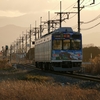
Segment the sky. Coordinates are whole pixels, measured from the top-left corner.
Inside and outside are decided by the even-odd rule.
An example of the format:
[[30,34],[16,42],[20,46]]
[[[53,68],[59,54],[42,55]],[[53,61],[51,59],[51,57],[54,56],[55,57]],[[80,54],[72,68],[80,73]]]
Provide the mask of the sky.
[[[48,11],[50,11],[50,19],[59,19],[59,16],[54,12],[59,12],[60,10],[60,1],[62,1],[62,11],[65,12],[77,12],[77,0],[0,0],[0,20],[1,18],[0,27],[2,27],[11,24],[17,25],[23,27],[30,27],[30,23],[31,24],[33,28],[35,25],[35,20],[36,22],[36,26],[39,26],[40,24],[40,18],[41,16],[43,21],[48,21]],[[90,38],[92,33],[100,33],[100,0],[84,0],[80,0],[80,6],[85,8],[81,9],[80,14],[81,27],[81,32],[83,36],[87,36],[85,35],[90,34]],[[77,13],[70,13],[69,15],[69,19],[66,20],[62,22],[62,26],[72,27],[76,32],[77,30]],[[63,15],[62,18],[66,18],[66,15]],[[84,40],[85,45],[87,43],[89,42]],[[95,4],[91,4],[94,2],[92,1],[95,1]],[[18,35],[19,36],[21,33],[18,34]],[[95,40],[98,41],[100,40]]]

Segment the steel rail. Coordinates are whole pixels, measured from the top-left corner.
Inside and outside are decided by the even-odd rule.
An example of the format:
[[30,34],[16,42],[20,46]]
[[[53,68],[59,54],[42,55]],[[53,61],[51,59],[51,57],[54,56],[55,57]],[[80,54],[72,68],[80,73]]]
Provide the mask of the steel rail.
[[[99,82],[100,84],[100,77],[95,76],[91,75],[81,74],[76,73],[70,74],[72,73],[66,73],[58,72],[47,70],[41,70],[46,73],[51,73],[52,74],[64,76],[68,77],[75,78],[83,80],[91,81],[95,82]],[[39,70],[41,69],[35,67],[35,66],[32,68]],[[28,64],[29,65],[26,64],[22,66],[32,66]]]
[[[75,73],[75,74],[71,74],[71,73],[64,73],[64,74],[59,72],[52,72],[51,70],[50,73],[56,74],[56,75],[62,75],[62,76],[71,77],[71,78],[77,78],[77,79],[88,80],[89,81],[99,82],[100,83],[100,78],[99,77],[93,76],[92,75],[77,74]],[[49,71],[48,71],[49,72]]]

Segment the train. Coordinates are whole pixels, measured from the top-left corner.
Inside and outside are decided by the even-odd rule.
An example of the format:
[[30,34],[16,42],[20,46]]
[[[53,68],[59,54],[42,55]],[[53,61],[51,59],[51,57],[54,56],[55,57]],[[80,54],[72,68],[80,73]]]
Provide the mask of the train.
[[81,70],[82,58],[82,34],[78,32],[72,31],[74,30],[70,27],[62,27],[57,29],[56,29],[53,31],[42,36],[41,37],[41,38],[35,40],[35,66],[43,70],[62,71],[67,72],[69,72],[77,71]]

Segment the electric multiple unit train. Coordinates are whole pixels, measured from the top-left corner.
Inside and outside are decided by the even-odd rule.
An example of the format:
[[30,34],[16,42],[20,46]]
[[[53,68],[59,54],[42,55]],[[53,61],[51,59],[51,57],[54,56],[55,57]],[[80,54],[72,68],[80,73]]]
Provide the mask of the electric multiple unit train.
[[75,32],[73,31],[71,27],[63,27],[59,28],[54,31],[47,34],[43,36],[39,39],[35,40],[35,63],[36,67],[47,70],[62,71],[68,71],[72,72],[75,71],[79,71],[81,69],[82,57],[82,37],[81,33]]

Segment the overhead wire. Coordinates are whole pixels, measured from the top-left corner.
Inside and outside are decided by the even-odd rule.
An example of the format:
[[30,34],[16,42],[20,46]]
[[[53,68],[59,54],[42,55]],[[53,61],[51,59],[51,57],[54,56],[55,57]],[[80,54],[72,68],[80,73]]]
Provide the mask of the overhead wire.
[[73,29],[76,29],[77,27],[77,25],[72,26]]
[[[88,24],[88,23],[92,22],[98,19],[98,18],[100,18],[100,15],[99,15],[95,18],[94,19],[87,22],[84,22],[82,24]],[[70,7],[72,7],[70,10],[76,5],[77,2],[74,3],[65,9],[64,11],[70,8]],[[89,28],[86,29],[82,29],[82,30],[87,30],[95,27],[100,24],[100,23],[97,24]],[[72,18],[75,17],[76,14],[78,14],[77,13],[68,19],[70,19]],[[52,19],[55,19],[57,17],[57,15],[53,17],[52,17]],[[80,5],[83,4],[84,0],[80,3]],[[84,4],[88,3],[88,2],[90,2],[90,0]],[[96,5],[100,4],[100,2],[98,4],[94,5],[95,7]],[[74,27],[77,26],[75,25]],[[57,7],[58,5],[56,7]],[[72,6],[73,6],[73,7]],[[77,28],[77,27],[76,28]]]
[[[64,9],[64,11],[68,9],[71,10],[75,7],[75,5],[77,4],[77,2],[75,2],[73,4],[68,7],[66,9]],[[77,13],[73,15],[72,17],[69,18],[70,19],[73,18]],[[80,3],[80,6],[84,2],[84,0]],[[61,16],[64,17],[65,15]],[[56,16],[52,17],[55,18]],[[69,9],[70,7],[71,9]],[[72,6],[73,6],[73,7]],[[72,8],[71,7],[72,7]]]
[[93,26],[88,28],[82,29],[80,30],[88,30],[93,28],[99,25],[100,23],[100,22],[98,23],[97,24]]
[[[79,25],[77,24],[71,27],[74,29],[79,28],[77,26]],[[81,26],[83,23],[80,23]]]
[[[66,8],[65,9],[64,11],[68,9],[73,6],[74,5],[75,6],[77,2],[74,2],[73,4]],[[73,8],[69,9],[71,10]]]
[[[57,3],[56,6],[55,6],[50,10],[54,10],[58,7],[59,3]],[[51,19],[56,17],[57,16],[53,16]],[[45,16],[44,14],[43,16]]]
[[81,5],[84,1],[84,0],[79,4]]
[[91,4],[83,6],[86,7],[94,7],[99,5],[100,3],[99,1],[99,3],[91,5]]
[[93,7],[96,6],[100,4],[100,2],[96,4],[89,7]]
[[[72,17],[68,18],[71,19],[77,15],[77,13],[75,13]],[[84,1],[84,0],[79,4],[82,5]],[[82,10],[81,8],[80,12]]]
[[[68,9],[70,10],[68,11],[71,12],[71,11],[75,6],[77,3],[78,2],[74,2],[74,3],[65,9],[64,11]],[[71,19],[69,18],[64,18],[64,20],[67,19]],[[73,17],[72,15],[72,18],[76,15],[76,13]],[[64,17],[66,15],[61,16]],[[83,0],[83,1],[84,1],[85,0]],[[70,8],[71,9],[69,9],[69,8]],[[75,11],[75,10],[74,9],[74,11]]]
[[71,19],[77,15],[77,13],[75,14],[68,19]]
[[90,3],[91,0],[87,0],[89,1],[85,1],[85,3],[83,5]]
[[100,13],[97,17],[89,21],[85,22],[83,22],[83,24],[87,24],[92,22],[100,18]]
[[[75,13],[72,17],[68,18],[71,19],[77,15],[77,13]],[[82,10],[81,8],[80,11]]]
[[[68,7],[66,9],[64,9],[64,11],[68,9],[71,8],[70,10],[73,9],[74,6],[76,5],[77,2],[74,2],[73,4]],[[54,17],[52,17],[52,19],[57,18],[58,15],[55,16]],[[65,15],[61,16],[64,17]],[[67,19],[66,17],[65,19]],[[84,1],[84,0],[83,1]],[[72,7],[73,6],[73,7]],[[71,7],[72,7],[72,8]]]
[[[80,25],[84,24],[87,24],[92,22],[100,18],[100,13],[97,17],[87,22],[80,23],[82,24]],[[99,25],[100,23],[97,23],[97,24],[91,27],[84,29],[80,29],[83,30],[88,30],[93,28]],[[73,29],[76,29],[77,27],[77,25],[73,26]],[[93,7],[100,4],[100,1],[99,3],[94,5],[95,6],[91,6]],[[81,2],[82,4],[84,0]],[[74,16],[76,15],[72,16],[73,19]],[[90,0],[87,2],[88,3]],[[85,2],[85,4],[86,4],[86,3]]]
[[[63,10],[64,11],[66,11],[68,8],[70,13],[70,11],[71,11],[76,4],[78,2],[74,2],[74,3],[70,5],[70,6]],[[69,9],[69,8],[70,8],[71,9]]]

